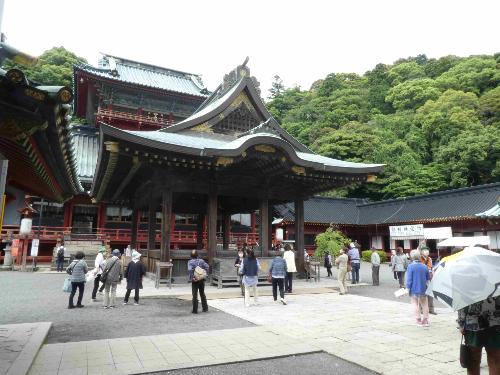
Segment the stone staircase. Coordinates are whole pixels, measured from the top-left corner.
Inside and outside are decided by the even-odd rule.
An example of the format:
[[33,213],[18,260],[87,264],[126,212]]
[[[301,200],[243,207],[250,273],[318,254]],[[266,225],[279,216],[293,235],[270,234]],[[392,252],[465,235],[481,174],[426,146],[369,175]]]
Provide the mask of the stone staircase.
[[[64,242],[65,250],[65,266],[67,266],[75,256],[76,252],[80,251],[84,252],[87,263],[90,264],[89,261],[93,264],[94,259],[100,249],[102,245],[102,240],[67,240]],[[57,245],[53,250],[51,269],[54,270],[56,269]],[[107,252],[111,252],[109,242],[105,240],[105,245]]]

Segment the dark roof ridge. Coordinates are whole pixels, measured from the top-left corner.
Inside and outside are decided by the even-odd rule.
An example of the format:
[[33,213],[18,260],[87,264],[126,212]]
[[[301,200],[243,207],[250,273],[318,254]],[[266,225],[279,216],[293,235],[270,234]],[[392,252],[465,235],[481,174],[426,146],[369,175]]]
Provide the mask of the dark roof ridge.
[[367,198],[358,198],[340,197],[329,197],[316,195],[311,198],[316,199],[333,200],[346,201],[363,202],[367,202]]
[[403,197],[373,202],[362,204],[360,206],[382,205],[383,204],[397,202],[405,202],[405,201],[422,199],[433,198],[437,196],[444,195],[466,193],[468,193],[472,191],[486,189],[496,187],[500,187],[500,182],[495,182],[497,183],[492,183],[454,189],[445,190],[431,193],[407,197]]
[[[104,53],[100,53],[104,56],[110,57],[112,58],[119,59],[121,63],[125,65],[130,65],[123,62],[125,62],[134,63],[155,68],[172,72],[185,75],[192,76],[201,77],[201,75],[199,74],[191,73],[174,69],[152,64],[126,58],[121,57],[114,55]],[[141,67],[133,66],[140,69]],[[145,70],[148,70],[146,69],[142,68]]]

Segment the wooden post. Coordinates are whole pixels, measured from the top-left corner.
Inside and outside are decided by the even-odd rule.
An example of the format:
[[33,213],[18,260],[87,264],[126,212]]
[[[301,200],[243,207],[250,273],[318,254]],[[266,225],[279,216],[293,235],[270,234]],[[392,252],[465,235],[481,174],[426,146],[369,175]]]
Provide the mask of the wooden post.
[[154,250],[156,246],[156,239],[155,241],[156,235],[156,205],[154,200],[152,196],[150,199],[149,205],[148,220],[148,242],[147,246],[148,250]]
[[169,187],[162,191],[162,216],[161,235],[160,262],[166,262],[170,261],[170,246],[172,229],[171,227],[172,203],[172,191]]
[[137,235],[139,216],[139,210],[133,208],[132,213],[131,222],[132,220],[131,227],[131,239],[130,244],[132,249],[137,249]]
[[207,248],[208,252],[209,262],[212,267],[213,261],[216,255],[217,243],[217,192],[215,186],[211,185],[209,188],[208,201],[208,223],[207,227],[208,235],[208,241]]
[[267,198],[263,198],[260,202],[260,243],[262,251],[262,257],[269,257],[269,202]]
[[199,215],[198,213],[197,226],[196,249],[199,250],[203,249],[203,236],[204,228],[205,214],[200,213]]
[[231,222],[231,215],[227,213],[224,213],[223,218],[223,249],[225,250],[229,249],[230,240]]
[[301,273],[305,271],[304,246],[304,203],[303,198],[299,197],[294,201],[295,217],[295,248],[296,254],[298,258],[298,271]]

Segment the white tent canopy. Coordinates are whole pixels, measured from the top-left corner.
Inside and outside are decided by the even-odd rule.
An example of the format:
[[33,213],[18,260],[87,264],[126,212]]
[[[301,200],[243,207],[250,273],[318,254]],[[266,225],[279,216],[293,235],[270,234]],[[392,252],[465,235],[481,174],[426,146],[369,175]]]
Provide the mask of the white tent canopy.
[[490,236],[476,236],[474,237],[452,237],[438,243],[437,246],[440,247],[462,247],[482,245],[483,246],[490,246]]

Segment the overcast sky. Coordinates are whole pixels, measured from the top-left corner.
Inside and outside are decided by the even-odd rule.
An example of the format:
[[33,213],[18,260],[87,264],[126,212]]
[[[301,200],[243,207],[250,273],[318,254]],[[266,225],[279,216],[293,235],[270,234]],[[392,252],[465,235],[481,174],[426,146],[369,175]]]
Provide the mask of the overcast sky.
[[300,85],[304,89],[309,88],[312,82],[333,72],[352,72],[363,73],[379,63],[391,63],[398,58],[424,53],[429,57],[438,57],[450,54],[462,56],[500,52],[500,1],[494,0],[393,0],[310,0],[306,1],[252,0],[245,1],[191,0],[166,1],[158,0],[5,0],[2,28],[10,45],[35,56],[54,46],[63,46],[88,60],[95,66],[100,52],[202,75],[205,85],[213,90],[225,74],[249,56],[249,68],[261,83],[264,97],[275,73],[280,75],[286,86]]

